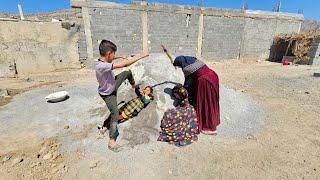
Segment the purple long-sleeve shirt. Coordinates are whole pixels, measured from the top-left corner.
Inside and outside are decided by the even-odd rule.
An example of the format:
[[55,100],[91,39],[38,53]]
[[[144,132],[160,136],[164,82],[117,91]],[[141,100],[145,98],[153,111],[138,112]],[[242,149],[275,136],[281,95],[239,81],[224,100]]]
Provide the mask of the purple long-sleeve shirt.
[[101,95],[110,95],[115,89],[116,82],[114,73],[112,72],[113,65],[112,63],[104,62],[100,60],[96,63],[95,69],[96,71],[96,77],[99,84],[98,91]]

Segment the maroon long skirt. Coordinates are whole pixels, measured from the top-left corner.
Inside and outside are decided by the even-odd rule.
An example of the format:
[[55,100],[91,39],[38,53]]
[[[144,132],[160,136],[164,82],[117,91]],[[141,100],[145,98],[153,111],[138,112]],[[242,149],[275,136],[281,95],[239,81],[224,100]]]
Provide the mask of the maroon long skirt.
[[216,131],[217,127],[220,123],[220,117],[219,94],[219,79],[217,74],[212,70],[206,66],[205,66],[193,74],[194,81],[195,85],[195,90],[193,95],[196,103],[196,108],[198,120],[199,128],[200,131]]

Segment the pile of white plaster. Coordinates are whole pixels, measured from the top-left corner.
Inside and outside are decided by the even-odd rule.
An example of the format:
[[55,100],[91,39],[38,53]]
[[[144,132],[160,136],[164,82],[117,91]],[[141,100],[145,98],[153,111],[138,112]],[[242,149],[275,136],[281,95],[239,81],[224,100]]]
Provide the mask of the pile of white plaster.
[[[265,118],[265,114],[263,110],[255,104],[247,94],[228,88],[220,84],[220,100],[221,122],[220,126],[218,128],[219,136],[226,136],[230,137],[245,136],[254,132],[262,126]],[[160,121],[166,109],[173,107],[173,101],[170,96],[169,90],[174,87],[174,83],[179,83],[183,84],[184,80],[184,76],[180,68],[176,69],[174,68],[165,54],[151,54],[149,57],[139,62],[132,67],[130,67],[136,80],[142,83],[142,87],[153,85],[160,84],[154,88],[156,96],[155,100],[157,111],[158,122],[155,128],[159,128]],[[126,86],[120,89],[120,93],[124,93],[128,91],[129,86]],[[144,119],[141,116],[136,119]]]

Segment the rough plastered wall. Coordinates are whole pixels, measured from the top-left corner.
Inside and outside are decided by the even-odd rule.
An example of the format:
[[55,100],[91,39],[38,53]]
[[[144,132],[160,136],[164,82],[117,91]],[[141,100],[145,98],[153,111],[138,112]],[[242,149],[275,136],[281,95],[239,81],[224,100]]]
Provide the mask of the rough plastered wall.
[[78,49],[78,37],[76,32],[70,32],[69,30],[62,28],[60,23],[38,22],[32,22],[22,21],[18,22],[12,21],[0,21],[0,77],[13,77],[15,73],[14,63],[16,66],[16,70],[18,74],[24,74],[46,72],[67,68],[80,68]]
[[311,60],[313,65],[320,65],[320,37],[319,37],[315,39],[314,40],[312,43],[309,54],[307,55],[312,58]]
[[198,34],[199,26],[199,15],[193,14],[183,14],[160,12],[148,12],[148,29],[149,39],[148,37],[150,51],[156,53],[163,52],[160,45],[165,45],[170,51],[170,53],[178,55],[190,55],[195,56],[197,51]]
[[210,16],[204,16],[204,28],[203,37],[202,52],[202,56],[206,59],[213,60],[217,61],[224,60],[238,59],[240,50],[240,46],[244,30],[245,23],[244,18],[237,18]]
[[241,60],[248,61],[263,60],[267,60],[269,57],[270,51],[273,41],[273,36],[283,33],[291,33],[295,32],[298,33],[300,29],[300,22],[287,20],[274,19],[264,18],[266,19],[258,18],[245,18],[245,25],[243,38],[241,46],[240,56]]
[[142,30],[141,13],[140,11],[128,10],[113,9],[103,8],[90,8],[91,20],[91,30],[92,36],[94,57],[96,58],[99,57],[99,44],[102,39],[110,40],[116,44],[118,48],[117,54],[140,53],[142,50]]

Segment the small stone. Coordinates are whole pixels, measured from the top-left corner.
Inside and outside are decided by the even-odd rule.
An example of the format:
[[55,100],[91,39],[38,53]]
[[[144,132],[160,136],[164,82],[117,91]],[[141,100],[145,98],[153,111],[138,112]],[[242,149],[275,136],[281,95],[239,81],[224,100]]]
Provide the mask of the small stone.
[[9,161],[10,160],[12,156],[6,156],[1,160],[4,162]]
[[69,129],[70,128],[69,125],[65,125],[64,128],[65,129]]
[[51,173],[54,174],[58,172],[60,170],[57,168],[53,168],[55,169],[52,169]]
[[96,167],[97,167],[98,163],[98,161],[92,161],[89,165],[90,168],[92,169]]
[[105,136],[99,135],[98,135],[96,139],[103,139],[104,137]]
[[62,154],[57,153],[53,155],[52,160],[54,160],[60,156]]
[[58,166],[56,164],[52,164],[51,167],[52,168]]
[[66,165],[65,164],[61,164],[57,166],[57,169],[62,169],[66,168]]
[[43,146],[45,147],[43,147],[40,149],[39,154],[43,154],[47,149],[47,147]]
[[49,160],[48,159],[52,158],[52,155],[53,154],[49,153],[43,156],[44,161],[45,160]]
[[24,159],[19,157],[17,158],[15,158],[12,162],[13,165],[23,162]]
[[250,140],[257,140],[257,138],[251,134],[247,134],[247,139]]
[[41,164],[41,162],[35,162],[31,164],[30,167],[33,168],[37,166],[40,166]]
[[305,94],[310,94],[310,92],[305,92]]

